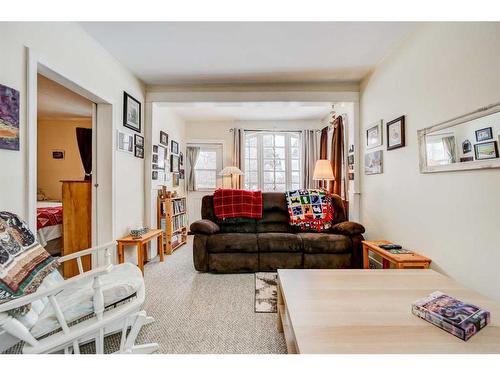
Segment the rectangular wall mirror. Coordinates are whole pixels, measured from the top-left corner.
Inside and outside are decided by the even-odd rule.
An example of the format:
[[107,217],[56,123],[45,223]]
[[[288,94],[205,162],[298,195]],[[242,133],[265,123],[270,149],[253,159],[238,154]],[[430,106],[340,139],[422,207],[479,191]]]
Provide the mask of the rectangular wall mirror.
[[421,173],[452,171],[491,168],[500,168],[499,148],[500,138],[500,102],[458,117],[418,131],[420,166]]

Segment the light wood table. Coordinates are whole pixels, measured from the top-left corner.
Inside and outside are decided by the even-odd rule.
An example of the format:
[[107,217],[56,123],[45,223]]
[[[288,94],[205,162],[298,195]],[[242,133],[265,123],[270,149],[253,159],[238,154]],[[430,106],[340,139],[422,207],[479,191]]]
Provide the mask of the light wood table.
[[[375,353],[500,353],[500,303],[487,298],[476,292],[467,289],[449,278],[429,269],[402,270],[398,269],[379,270],[278,270],[278,330],[284,331],[288,353],[364,354]],[[412,314],[411,303],[435,291],[441,291],[463,301],[477,305],[491,312],[491,323],[466,342]]]
[[428,268],[432,260],[415,252],[411,254],[394,254],[377,246],[383,244],[391,244],[391,241],[381,240],[375,241],[362,241],[363,247],[363,268],[369,269],[369,251],[372,251],[382,257],[384,269],[390,268],[389,263],[393,263],[395,267],[400,269],[411,268],[413,269],[418,268]]
[[117,240],[118,258],[118,263],[124,263],[124,246],[127,245],[132,246],[136,246],[137,250],[138,266],[144,275],[144,264],[147,260],[147,244],[156,237],[157,239],[157,244],[160,260],[162,263],[164,259],[163,238],[163,231],[160,229],[150,230],[150,231],[139,238],[134,238],[131,236],[127,236],[123,238]]

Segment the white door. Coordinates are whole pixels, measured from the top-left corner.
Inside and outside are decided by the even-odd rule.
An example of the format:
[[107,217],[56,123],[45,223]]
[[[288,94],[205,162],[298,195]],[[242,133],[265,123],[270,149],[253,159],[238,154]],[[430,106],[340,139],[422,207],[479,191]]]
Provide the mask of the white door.
[[211,195],[217,188],[222,187],[223,182],[222,177],[218,175],[223,167],[223,147],[222,143],[188,143],[186,147],[200,147],[200,153],[195,168],[195,185],[196,191],[187,191],[187,205],[189,222],[191,223],[201,219],[201,210],[202,198],[206,195]]

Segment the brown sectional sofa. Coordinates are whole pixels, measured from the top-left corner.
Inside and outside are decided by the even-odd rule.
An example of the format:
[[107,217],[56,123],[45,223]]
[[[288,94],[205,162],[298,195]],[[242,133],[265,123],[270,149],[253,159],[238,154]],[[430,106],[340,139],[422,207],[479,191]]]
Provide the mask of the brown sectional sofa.
[[273,271],[279,268],[362,268],[362,244],[364,227],[359,224],[347,221],[341,197],[333,195],[334,217],[334,225],[328,233],[299,232],[289,224],[289,217],[284,193],[263,193],[263,217],[259,220],[251,220],[219,221],[214,214],[213,196],[205,196],[202,201],[202,219],[191,224],[190,230],[194,235],[193,257],[196,270],[203,272],[230,273],[244,272]]

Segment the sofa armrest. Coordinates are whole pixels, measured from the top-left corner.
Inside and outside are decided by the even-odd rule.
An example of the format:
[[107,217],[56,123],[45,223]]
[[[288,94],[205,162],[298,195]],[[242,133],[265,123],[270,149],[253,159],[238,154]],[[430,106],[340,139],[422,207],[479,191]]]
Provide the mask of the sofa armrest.
[[217,224],[210,220],[204,219],[193,222],[190,226],[190,231],[195,234],[204,234],[209,235],[217,233],[220,231],[220,227]]
[[364,226],[358,223],[349,221],[344,221],[346,222],[342,222],[335,225],[331,228],[331,232],[339,234],[341,234],[349,236],[353,236],[362,234],[366,231],[365,230]]

